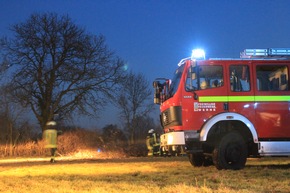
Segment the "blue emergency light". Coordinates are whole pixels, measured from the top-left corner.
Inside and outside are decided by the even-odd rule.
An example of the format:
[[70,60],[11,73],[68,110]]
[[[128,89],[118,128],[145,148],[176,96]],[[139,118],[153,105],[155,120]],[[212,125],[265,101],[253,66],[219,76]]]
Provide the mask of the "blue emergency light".
[[196,49],[192,50],[191,60],[192,59],[199,60],[204,60],[205,58],[205,54],[204,50],[200,49]]

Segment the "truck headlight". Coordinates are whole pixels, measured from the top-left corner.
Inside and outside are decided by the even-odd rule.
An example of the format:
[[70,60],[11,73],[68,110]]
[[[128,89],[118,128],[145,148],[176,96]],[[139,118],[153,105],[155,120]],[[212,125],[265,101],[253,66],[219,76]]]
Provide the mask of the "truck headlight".
[[169,145],[173,144],[173,139],[174,141],[173,135],[170,135],[169,133],[167,140],[167,144]]

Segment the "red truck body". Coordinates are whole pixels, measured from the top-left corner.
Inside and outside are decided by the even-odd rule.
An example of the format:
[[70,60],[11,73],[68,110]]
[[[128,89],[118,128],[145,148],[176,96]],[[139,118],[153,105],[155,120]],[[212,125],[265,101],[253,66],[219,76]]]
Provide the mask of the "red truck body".
[[155,103],[160,105],[160,119],[165,133],[161,136],[161,151],[166,154],[187,153],[190,161],[195,167],[213,163],[219,169],[240,169],[244,167],[247,157],[260,156],[290,156],[290,91],[289,87],[290,49],[247,49],[241,54],[241,58],[233,59],[220,58],[204,60],[188,58],[181,61],[173,79],[157,79],[154,83],[155,92],[154,99]]

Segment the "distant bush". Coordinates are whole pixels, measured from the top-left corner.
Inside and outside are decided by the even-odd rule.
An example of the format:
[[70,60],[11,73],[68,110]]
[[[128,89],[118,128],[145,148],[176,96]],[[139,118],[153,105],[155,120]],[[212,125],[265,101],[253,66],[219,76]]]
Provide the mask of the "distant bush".
[[[83,149],[96,151],[104,146],[103,141],[102,143],[101,135],[96,132],[82,129],[74,129],[76,130],[67,131],[62,134],[58,136],[58,151],[57,149],[58,154],[65,155],[71,154],[79,151]],[[30,140],[30,141],[23,143],[18,144],[12,147],[8,144],[4,144],[0,145],[0,154],[3,157],[8,157],[15,156],[13,157],[22,156],[24,157],[29,156],[44,156],[48,154],[49,150],[44,148],[44,140]]]
[[[128,145],[127,140],[124,134],[119,130],[113,126],[109,126],[104,129],[102,133],[95,131],[88,130],[82,129],[77,129],[67,130],[62,134],[58,136],[58,142],[57,155],[66,156],[74,155],[81,156],[90,156],[92,157],[98,154],[98,156],[116,157],[132,156],[134,157],[147,156],[147,149],[145,143],[140,143],[133,145]],[[11,148],[9,144],[4,144],[0,145],[0,153],[1,157],[29,157],[46,156],[50,155],[50,149],[44,148],[44,140],[38,139],[40,140],[32,140],[25,142],[17,144]]]
[[42,141],[37,141],[39,142],[33,141],[29,141],[24,143],[23,143],[10,147],[10,145],[9,144],[3,145],[0,146],[0,153],[1,157],[13,157],[11,156],[17,157],[21,157],[26,156],[24,157],[31,156],[40,156],[45,155],[44,142]]
[[122,130],[117,127],[117,125],[107,125],[107,126],[103,128],[102,137],[103,142],[104,144],[103,149],[107,151],[124,151],[125,148],[128,147],[127,139],[125,135]]
[[147,147],[145,143],[143,144],[144,143],[139,143],[137,144],[131,145],[125,148],[124,150],[127,156],[134,157],[143,157],[147,156],[148,152]]
[[99,147],[101,149],[104,145],[102,141],[101,135],[95,131],[86,130],[82,129],[78,129],[74,130],[65,132],[61,135],[58,136],[58,152],[61,154],[66,155],[84,149],[89,149],[97,151]]

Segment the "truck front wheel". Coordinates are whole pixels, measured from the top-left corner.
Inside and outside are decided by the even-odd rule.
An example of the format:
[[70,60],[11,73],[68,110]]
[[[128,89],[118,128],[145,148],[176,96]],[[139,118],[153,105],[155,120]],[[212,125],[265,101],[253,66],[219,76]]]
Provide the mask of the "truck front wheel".
[[231,132],[222,137],[215,147],[213,151],[213,162],[217,169],[229,169],[236,170],[244,168],[247,158],[247,146],[244,139],[243,138],[239,133],[235,132]]
[[188,157],[190,162],[192,166],[198,167],[202,166],[204,161],[204,157],[203,154],[199,153],[191,153],[187,155],[189,156]]
[[192,154],[188,154],[189,162],[190,160],[191,165],[196,167],[205,166],[209,166],[213,165],[213,161],[212,161],[211,157],[206,157],[201,153],[190,153]]

